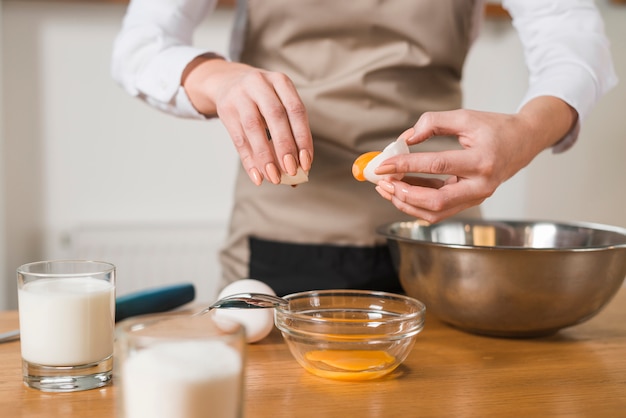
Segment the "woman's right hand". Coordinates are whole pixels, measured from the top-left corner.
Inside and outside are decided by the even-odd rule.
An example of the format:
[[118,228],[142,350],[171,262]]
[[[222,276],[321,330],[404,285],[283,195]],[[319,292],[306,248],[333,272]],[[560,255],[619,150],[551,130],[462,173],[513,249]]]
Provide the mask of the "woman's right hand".
[[218,116],[226,128],[237,150],[244,168],[253,182],[259,186],[264,179],[279,185],[282,172],[294,176],[299,166],[308,173],[312,163],[313,153],[313,143],[306,110],[292,82],[285,74],[263,70],[240,63],[226,61],[220,57],[200,56],[190,63],[185,71],[181,82],[195,108],[201,113],[208,116]]

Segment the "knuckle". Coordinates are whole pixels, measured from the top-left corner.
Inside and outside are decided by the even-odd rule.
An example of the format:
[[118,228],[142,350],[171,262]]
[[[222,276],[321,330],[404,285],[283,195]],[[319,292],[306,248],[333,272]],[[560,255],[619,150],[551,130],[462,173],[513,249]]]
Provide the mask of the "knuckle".
[[261,83],[266,83],[266,76],[263,72],[256,70],[257,71],[252,71],[248,72],[245,76],[245,82],[254,85]]
[[266,128],[265,127],[263,123],[258,117],[252,116],[253,117],[248,117],[242,118],[241,123],[242,126],[245,131],[254,131],[263,130]]
[[277,104],[272,104],[267,107],[264,111],[264,115],[266,116],[266,119],[283,119],[286,115],[285,108],[279,103],[275,103]]
[[291,80],[285,73],[279,72],[272,72],[270,76],[272,76],[271,77],[275,83],[278,83],[291,86],[293,84]]
[[429,171],[429,172],[433,174],[445,174],[448,172],[449,166],[448,162],[443,158],[439,157],[434,157],[430,164]]
[[460,120],[462,125],[466,125],[470,123],[473,119],[473,114],[474,113],[469,110],[465,109],[457,109],[455,113],[455,117],[456,117]]
[[274,160],[273,153],[268,149],[264,147],[265,148],[256,151],[253,155],[254,159],[258,161],[262,161],[265,163],[269,162]]
[[432,213],[426,213],[419,217],[423,220],[424,220],[429,223],[433,224],[438,222],[442,220],[444,218],[441,216],[436,215],[438,214]]
[[247,86],[245,82],[232,85],[224,86],[219,89],[219,94],[216,100],[216,104],[220,107],[228,111],[235,111],[242,106],[242,103],[247,103],[251,101],[250,94],[251,87]]
[[428,125],[434,123],[436,117],[435,112],[427,111],[429,112],[425,112],[419,117],[419,122]]
[[247,170],[253,167],[254,167],[254,161],[251,154],[246,153],[244,154],[240,154],[240,159],[243,166]]
[[435,212],[441,212],[447,209],[447,203],[445,199],[437,198],[435,198],[430,201],[428,205],[429,209]]
[[304,105],[301,101],[297,100],[290,100],[285,103],[285,107],[288,113],[296,117],[301,117],[305,115],[306,115],[306,109]]
[[451,204],[451,196],[447,193],[443,191],[439,190],[434,193],[428,200],[425,204],[426,208],[431,212],[439,213],[444,211],[450,208]]
[[421,115],[413,127],[419,131],[424,130],[428,130],[432,127],[436,125],[436,117],[434,112],[426,112]]
[[492,158],[483,158],[477,163],[476,168],[477,172],[480,173],[481,177],[487,180],[493,179],[496,173],[496,165]]
[[498,186],[498,183],[494,181],[488,181],[484,186],[477,194],[477,198],[483,201],[488,198],[492,196],[495,192]]
[[230,136],[234,145],[239,150],[245,147],[246,141],[246,139],[244,135],[240,134],[235,134]]

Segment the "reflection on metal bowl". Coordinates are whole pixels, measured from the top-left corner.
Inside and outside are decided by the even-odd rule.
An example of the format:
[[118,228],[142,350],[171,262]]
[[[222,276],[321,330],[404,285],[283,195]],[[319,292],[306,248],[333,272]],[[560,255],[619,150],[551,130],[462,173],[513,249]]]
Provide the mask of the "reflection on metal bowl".
[[420,221],[391,223],[380,227],[377,232],[386,237],[403,287],[407,294],[424,302],[429,312],[443,321],[466,331],[494,336],[525,337],[548,335],[566,327],[580,323],[594,316],[610,301],[622,284],[626,275],[626,228],[595,224],[533,221],[451,220],[429,225]]

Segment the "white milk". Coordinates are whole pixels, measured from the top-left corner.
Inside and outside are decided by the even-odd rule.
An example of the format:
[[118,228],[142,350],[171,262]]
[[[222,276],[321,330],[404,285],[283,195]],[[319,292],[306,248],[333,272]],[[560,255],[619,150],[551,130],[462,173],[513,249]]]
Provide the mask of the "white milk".
[[86,278],[68,278],[40,279],[25,284],[18,292],[22,358],[31,363],[50,366],[82,365],[97,362],[113,354],[113,335],[115,323],[115,295],[113,283],[89,277]]
[[235,349],[220,341],[180,341],[176,342],[162,342],[133,353],[128,353],[122,371],[125,418],[197,418],[237,418],[242,400],[242,384],[241,379],[243,363],[240,355]]

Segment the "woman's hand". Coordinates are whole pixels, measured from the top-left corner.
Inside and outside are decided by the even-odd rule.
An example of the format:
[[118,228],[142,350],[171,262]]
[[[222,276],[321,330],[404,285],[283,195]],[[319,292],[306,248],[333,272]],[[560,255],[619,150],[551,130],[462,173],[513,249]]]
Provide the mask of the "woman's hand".
[[183,75],[182,84],[195,108],[201,113],[210,116],[218,116],[226,128],[237,150],[244,168],[253,182],[258,185],[265,179],[275,184],[280,183],[282,172],[294,176],[299,166],[307,173],[311,166],[313,155],[313,145],[306,110],[291,80],[285,74],[261,70],[244,64],[226,61],[218,57],[199,57],[189,64]]
[[[530,100],[517,114],[512,115],[464,110],[425,113],[414,126],[401,135],[409,145],[420,143],[434,136],[443,135],[456,135],[463,149],[438,152],[415,153],[389,158],[374,171],[378,174],[410,173],[400,181],[388,178],[379,182],[376,189],[380,195],[389,200],[401,211],[432,223],[442,220],[470,207],[478,205],[494,193],[497,187],[531,162],[536,155],[562,138],[576,125],[577,112],[564,102],[554,97],[545,96]],[[443,175],[444,179],[418,176],[421,174]]]

